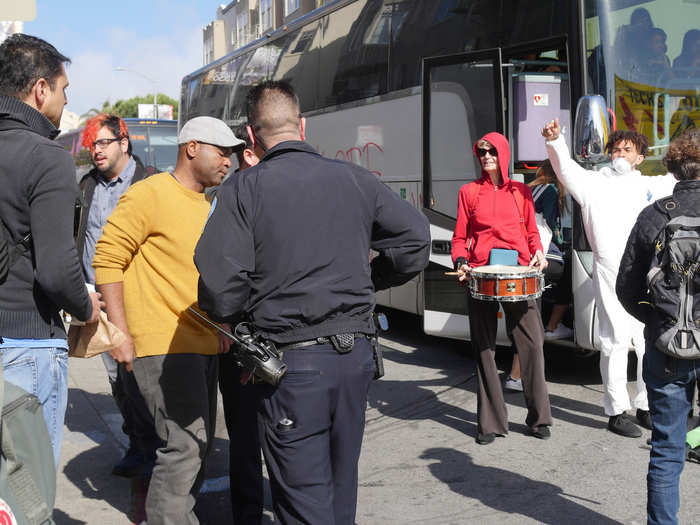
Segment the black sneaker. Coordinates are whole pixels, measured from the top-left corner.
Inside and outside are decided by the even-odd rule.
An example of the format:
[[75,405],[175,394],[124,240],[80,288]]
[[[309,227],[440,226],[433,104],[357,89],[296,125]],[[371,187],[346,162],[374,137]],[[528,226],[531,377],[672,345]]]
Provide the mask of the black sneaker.
[[477,443],[481,445],[486,445],[490,444],[494,442],[496,436],[495,433],[489,433],[483,434],[480,432],[478,432],[476,440]]
[[545,440],[551,438],[551,431],[547,425],[541,425],[529,428],[529,434],[537,438]]
[[635,438],[640,437],[642,434],[641,430],[631,421],[627,415],[623,411],[623,413],[610,417],[607,428],[608,430],[621,436]]
[[636,413],[636,417],[639,425],[645,428],[650,430],[652,429],[652,425],[650,413],[648,410],[637,409]]

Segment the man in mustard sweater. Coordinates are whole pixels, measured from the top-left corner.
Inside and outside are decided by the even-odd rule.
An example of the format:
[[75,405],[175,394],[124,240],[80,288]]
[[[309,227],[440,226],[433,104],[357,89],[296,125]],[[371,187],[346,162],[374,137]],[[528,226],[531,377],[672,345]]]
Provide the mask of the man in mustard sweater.
[[188,314],[187,307],[196,306],[198,273],[193,261],[194,249],[207,219],[210,207],[203,189],[221,183],[231,165],[230,157],[234,148],[243,144],[221,120],[208,117],[197,117],[184,124],[179,136],[179,151],[175,170],[154,175],[131,186],[123,195],[109,219],[97,244],[93,262],[97,287],[103,295],[108,316],[127,336],[127,342],[115,351],[113,357],[133,371],[139,387],[155,421],[156,432],[167,444],[158,450],[146,501],[146,512],[149,525],[192,524],[199,523],[193,511],[196,496],[203,479],[205,459],[213,438],[216,415],[216,390],[218,370],[216,334]]

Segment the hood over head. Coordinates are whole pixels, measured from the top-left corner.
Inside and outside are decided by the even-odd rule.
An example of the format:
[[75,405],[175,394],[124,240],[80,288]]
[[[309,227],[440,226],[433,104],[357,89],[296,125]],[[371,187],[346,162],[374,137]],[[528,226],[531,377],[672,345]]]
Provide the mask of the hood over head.
[[[474,143],[473,148],[473,153],[476,156],[480,166],[480,160],[477,154],[477,144],[483,140],[489,142],[498,151],[498,163],[504,183],[508,182],[510,179],[509,174],[510,152],[509,143],[505,136],[497,132],[489,132]],[[490,176],[482,169],[482,178],[486,178],[490,180]]]

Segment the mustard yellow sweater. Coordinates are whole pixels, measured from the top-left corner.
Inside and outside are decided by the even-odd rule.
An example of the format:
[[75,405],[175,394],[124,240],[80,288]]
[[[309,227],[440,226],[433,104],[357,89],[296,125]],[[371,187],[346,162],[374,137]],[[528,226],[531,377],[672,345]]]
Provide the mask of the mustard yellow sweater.
[[198,273],[193,261],[194,250],[205,224],[210,207],[205,195],[186,189],[170,173],[160,173],[134,184],[123,194],[109,219],[97,244],[93,262],[97,285],[124,281],[124,302],[129,330],[133,338],[137,357],[178,353],[216,354],[217,342],[215,331],[201,325],[186,309],[197,304]]

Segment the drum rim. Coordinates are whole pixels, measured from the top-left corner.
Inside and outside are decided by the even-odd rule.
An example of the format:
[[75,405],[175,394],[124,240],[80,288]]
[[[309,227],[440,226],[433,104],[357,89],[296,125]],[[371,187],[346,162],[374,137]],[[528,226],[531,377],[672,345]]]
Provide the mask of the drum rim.
[[504,296],[496,296],[481,294],[477,292],[470,290],[470,294],[472,298],[491,302],[513,302],[526,301],[532,299],[537,299],[541,297],[543,292],[540,290],[531,294],[520,295]]
[[479,269],[484,267],[479,267],[477,268],[473,268],[471,272],[472,276],[480,278],[489,278],[510,279],[525,278],[538,277],[544,274],[539,270],[534,268],[529,270],[516,273],[509,273],[505,272],[501,273],[486,272]]
[[[546,287],[545,279],[543,273],[538,271],[538,275],[525,277],[522,273],[517,279],[530,279],[534,278],[539,282],[538,290],[527,294],[511,295],[490,295],[482,294],[473,289],[474,286],[479,287],[477,281],[482,279],[482,275],[477,279],[472,273],[467,288],[471,297],[476,299],[494,302],[510,302],[525,301],[531,299],[537,299],[541,297]],[[496,281],[505,280],[513,280],[510,278],[495,277]]]

